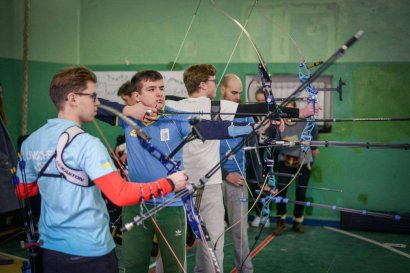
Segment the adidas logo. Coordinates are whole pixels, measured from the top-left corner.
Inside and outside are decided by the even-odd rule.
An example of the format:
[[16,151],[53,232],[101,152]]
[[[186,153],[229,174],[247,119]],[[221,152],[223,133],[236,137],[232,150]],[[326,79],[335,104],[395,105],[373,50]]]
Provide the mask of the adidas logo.
[[175,236],[181,236],[182,235],[182,231],[180,230],[176,230],[175,232]]

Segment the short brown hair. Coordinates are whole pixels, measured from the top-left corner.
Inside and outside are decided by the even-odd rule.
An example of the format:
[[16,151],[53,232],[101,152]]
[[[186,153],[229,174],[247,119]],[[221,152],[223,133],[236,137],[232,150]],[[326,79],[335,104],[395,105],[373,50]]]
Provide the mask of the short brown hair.
[[133,93],[135,90],[136,92],[141,93],[142,85],[143,87],[142,82],[143,80],[148,81],[152,81],[163,80],[163,76],[158,71],[154,70],[144,70],[139,72],[138,72],[133,76],[131,80],[132,88],[131,88]]
[[199,84],[202,82],[206,82],[209,78],[211,76],[215,76],[216,74],[216,69],[213,65],[207,64],[197,64],[191,66],[183,72],[183,80],[189,95],[193,93],[198,90]]
[[72,92],[80,92],[84,91],[87,87],[87,82],[90,81],[96,84],[97,80],[96,75],[90,70],[82,65],[77,67],[70,67],[64,68],[55,74],[51,82],[49,91],[50,97],[58,111],[62,108],[63,104],[66,99],[67,95]]
[[128,82],[123,83],[119,89],[118,88],[117,96],[131,96],[131,95],[134,91],[132,87],[131,81],[126,81]]

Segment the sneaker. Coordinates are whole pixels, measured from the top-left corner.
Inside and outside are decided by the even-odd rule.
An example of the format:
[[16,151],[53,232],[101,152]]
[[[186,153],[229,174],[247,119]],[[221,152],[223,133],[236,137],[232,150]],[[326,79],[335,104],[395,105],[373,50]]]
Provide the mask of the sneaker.
[[[259,216],[255,216],[255,217],[251,223],[251,226],[254,227],[259,227],[260,225],[260,220],[261,220]],[[270,222],[269,218],[268,218],[265,223],[264,228],[269,228],[270,226]]]
[[254,227],[258,227],[260,223],[260,218],[259,216],[255,216],[252,222],[251,221],[251,226]]
[[293,230],[298,233],[304,233],[304,228],[302,224],[303,223],[301,223],[294,221],[293,224]]

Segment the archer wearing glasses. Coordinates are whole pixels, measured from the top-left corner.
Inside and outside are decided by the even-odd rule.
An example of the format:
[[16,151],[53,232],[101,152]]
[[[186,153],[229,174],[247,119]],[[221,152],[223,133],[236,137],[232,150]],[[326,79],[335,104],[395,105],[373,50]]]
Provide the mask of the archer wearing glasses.
[[115,167],[106,149],[99,139],[88,134],[81,129],[83,123],[92,121],[97,112],[97,107],[100,103],[95,92],[97,78],[94,73],[85,67],[68,67],[55,74],[50,86],[50,96],[58,112],[58,118],[49,119],[47,123],[30,135],[24,142],[21,149],[22,159],[17,173],[18,183],[16,187],[16,193],[19,199],[24,199],[41,193],[42,199],[39,227],[40,238],[42,242],[42,267],[44,273],[54,273],[58,267],[60,273],[95,271],[101,273],[119,273],[114,241],[109,230],[109,216],[101,192],[105,194],[116,206],[126,206],[149,200],[153,196],[157,197],[185,188],[188,179],[183,172],[177,172],[165,178],[156,179],[151,183],[135,183],[125,181]]

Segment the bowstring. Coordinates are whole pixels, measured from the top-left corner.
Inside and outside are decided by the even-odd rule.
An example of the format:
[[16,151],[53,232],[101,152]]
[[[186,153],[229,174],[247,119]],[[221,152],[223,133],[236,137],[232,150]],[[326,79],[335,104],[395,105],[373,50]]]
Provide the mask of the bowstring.
[[92,120],[94,121],[92,121],[100,135],[104,142],[106,146],[109,150],[114,159],[120,168],[122,172],[126,177],[127,182],[128,181],[131,181],[125,168],[123,163],[121,161],[117,156],[114,151],[112,146],[109,142],[107,138],[100,127],[95,119]]
[[[247,31],[238,21],[223,10],[219,8],[213,0],[209,0],[213,6],[227,17],[231,19],[234,23],[238,25],[238,27],[242,30],[239,38],[239,40],[242,35],[244,32],[248,39],[251,43],[257,54],[261,66],[267,71],[261,54],[259,50],[250,35]],[[282,190],[277,192],[274,196],[278,195],[280,193],[285,189],[291,185],[298,175],[302,169],[305,158],[305,154],[303,154],[303,158],[302,163],[294,176],[290,181]],[[303,60],[303,63],[305,59],[302,52],[300,48],[297,44],[294,38],[288,33],[288,36],[292,42],[295,46],[300,56],[302,62]],[[263,192],[263,190],[261,190],[261,191],[258,196],[254,203],[249,210],[248,213],[253,209],[257,202],[260,198]],[[264,188],[268,180],[269,175],[266,175],[265,180],[263,184],[262,189]],[[243,215],[241,218],[235,225],[242,221]],[[225,232],[230,229],[233,225],[232,226],[228,228]],[[263,229],[264,225],[261,227],[261,231]],[[245,259],[243,262],[244,263]]]
[[[201,4],[202,0],[199,0],[191,19],[191,21],[188,27],[175,58],[171,68],[172,72],[175,67],[176,63],[179,58],[181,52],[189,33],[196,18],[199,8]],[[195,207],[197,211],[198,215],[200,211],[200,201],[202,197],[203,190],[203,186],[197,190],[197,196],[195,200]],[[203,243],[205,245],[207,245],[206,239],[203,232],[202,227],[203,226],[199,225],[199,229],[202,235],[200,239]],[[208,248],[209,247],[205,247],[207,250],[208,255],[211,261],[212,261],[212,256]]]
[[[104,142],[105,143],[112,154],[114,158],[119,165],[121,169],[125,175],[128,181],[132,181],[129,178],[128,174],[125,170],[124,166],[115,154],[115,153],[111,145],[103,132],[101,128],[95,120],[93,118],[93,122],[101,136]],[[181,263],[177,257],[176,253],[175,252],[172,248],[163,234],[162,230],[159,226],[155,219],[151,216],[152,223],[156,226],[158,231],[166,243],[169,248],[170,251],[177,261],[179,266],[181,266],[181,269],[186,273],[185,268]]]
[[198,4],[195,10],[193,15],[192,16],[191,21],[184,36],[177,53],[171,68],[171,70],[172,72],[175,67],[176,63],[179,58],[180,54],[185,43],[186,39],[187,38],[192,26],[196,18],[199,8],[201,4],[202,0],[199,0]]
[[[241,39],[244,32],[242,29],[237,39],[233,49],[231,52],[227,62],[220,78],[223,78],[230,63],[232,59],[238,45]],[[246,28],[246,27],[249,22],[249,20],[258,1],[259,0],[254,0],[254,2],[251,8],[250,12],[249,12],[244,24],[244,28]],[[217,88],[220,86],[221,82],[218,82]]]

